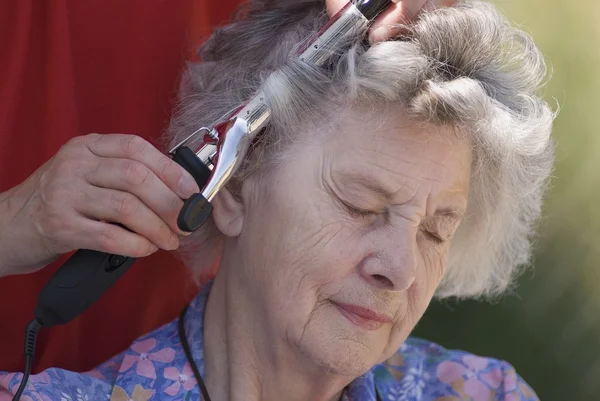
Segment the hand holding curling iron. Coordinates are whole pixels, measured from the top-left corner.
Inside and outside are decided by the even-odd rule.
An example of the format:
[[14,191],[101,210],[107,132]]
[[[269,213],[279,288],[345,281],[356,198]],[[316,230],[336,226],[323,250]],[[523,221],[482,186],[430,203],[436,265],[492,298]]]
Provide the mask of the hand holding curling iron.
[[[445,6],[451,6],[455,4],[457,0],[391,0],[396,4],[393,4],[384,11],[375,19],[370,28],[369,39],[372,43],[388,40],[399,33],[397,26],[400,23],[404,23],[409,21],[418,15],[421,10],[429,10]],[[326,0],[327,12],[330,17],[339,11],[347,2],[347,0]]]
[[[0,277],[13,274],[23,274],[38,270],[59,256],[77,249],[87,249],[135,257],[147,256],[158,249],[173,250],[179,246],[179,236],[183,234],[177,227],[176,220],[184,200],[200,189],[188,172],[139,136],[119,134],[91,134],[74,138],[62,147],[59,152],[18,186],[0,195]],[[117,223],[128,228],[128,230],[105,221]]]

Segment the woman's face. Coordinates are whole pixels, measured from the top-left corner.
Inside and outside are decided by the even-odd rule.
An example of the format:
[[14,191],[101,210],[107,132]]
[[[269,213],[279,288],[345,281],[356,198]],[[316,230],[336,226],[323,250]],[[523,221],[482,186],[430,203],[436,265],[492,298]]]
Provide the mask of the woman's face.
[[433,126],[421,127],[409,122],[401,111],[375,129],[360,118],[354,117],[332,135],[312,135],[308,142],[292,146],[289,160],[260,180],[249,179],[243,186],[243,223],[240,234],[227,243],[224,254],[232,256],[234,275],[251,295],[258,322],[265,325],[270,341],[281,340],[302,358],[307,358],[334,373],[356,377],[398,350],[426,309],[445,271],[449,245],[466,207],[471,163],[471,147],[449,130]]

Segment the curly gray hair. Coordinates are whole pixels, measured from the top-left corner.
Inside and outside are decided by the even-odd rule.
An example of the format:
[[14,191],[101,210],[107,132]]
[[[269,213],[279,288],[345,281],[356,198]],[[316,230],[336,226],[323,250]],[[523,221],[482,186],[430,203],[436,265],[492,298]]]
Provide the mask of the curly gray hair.
[[[354,104],[401,104],[415,122],[452,126],[471,140],[474,156],[467,213],[451,245],[447,272],[436,293],[437,298],[495,296],[508,289],[523,266],[530,262],[532,235],[541,213],[542,199],[553,164],[553,145],[550,136],[554,114],[549,107],[536,93],[545,80],[546,64],[529,35],[514,27],[489,4],[463,1],[452,7],[425,12],[416,20],[402,27],[402,33],[394,40],[369,46],[361,33],[355,36],[347,49],[339,53],[333,68],[316,68],[293,57],[293,51],[325,22],[324,0],[255,0],[246,7],[233,22],[217,30],[199,52],[203,62],[189,65],[183,79],[179,103],[167,133],[167,141],[172,145],[201,126],[210,124],[262,87],[272,111],[272,121],[240,170],[232,186],[269,164],[282,160],[285,149],[308,125],[332,120],[326,117]],[[183,242],[181,255],[202,280],[212,275],[221,251],[222,237],[210,221]]]

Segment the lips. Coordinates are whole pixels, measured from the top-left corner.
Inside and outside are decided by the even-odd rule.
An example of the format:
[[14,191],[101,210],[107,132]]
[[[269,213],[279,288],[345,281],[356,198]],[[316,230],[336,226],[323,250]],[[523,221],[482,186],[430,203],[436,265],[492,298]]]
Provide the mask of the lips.
[[368,330],[376,330],[386,323],[391,323],[392,319],[385,315],[377,313],[370,309],[355,305],[333,302],[333,303],[343,316],[347,318],[352,323]]

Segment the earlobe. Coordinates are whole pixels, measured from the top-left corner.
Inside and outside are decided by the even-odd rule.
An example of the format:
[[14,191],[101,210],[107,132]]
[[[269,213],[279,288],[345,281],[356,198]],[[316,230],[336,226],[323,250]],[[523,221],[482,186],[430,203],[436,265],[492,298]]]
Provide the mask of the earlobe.
[[219,191],[217,195],[213,200],[213,219],[218,229],[225,235],[231,237],[236,237],[241,233],[244,221],[244,205],[242,201],[235,198],[230,191],[224,188]]

